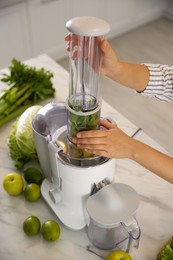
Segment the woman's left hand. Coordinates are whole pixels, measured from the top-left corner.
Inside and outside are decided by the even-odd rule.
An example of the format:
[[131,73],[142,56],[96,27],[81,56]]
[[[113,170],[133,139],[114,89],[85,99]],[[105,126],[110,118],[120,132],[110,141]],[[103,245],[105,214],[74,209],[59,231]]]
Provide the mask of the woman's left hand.
[[130,137],[114,124],[111,123],[105,120],[101,120],[100,125],[107,129],[103,130],[91,130],[87,131],[79,132],[75,138],[73,138],[73,142],[79,147],[84,148],[87,152],[106,157],[111,158],[131,158],[133,149],[133,142],[134,140]]

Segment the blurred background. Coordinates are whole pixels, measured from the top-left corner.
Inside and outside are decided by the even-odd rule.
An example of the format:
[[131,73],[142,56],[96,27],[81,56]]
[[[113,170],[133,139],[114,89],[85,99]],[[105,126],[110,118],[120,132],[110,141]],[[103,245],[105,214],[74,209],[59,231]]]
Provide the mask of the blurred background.
[[105,19],[112,27],[107,39],[111,39],[126,32],[164,16],[167,17],[173,17],[173,0],[86,0],[0,0],[0,68],[8,66],[14,56],[19,59],[23,60],[45,53],[57,60],[61,59],[67,55],[65,47],[64,37],[67,32],[65,26],[67,20],[76,16],[89,15],[99,17]]
[[[173,64],[173,0],[71,0],[0,0],[0,69],[9,66],[13,57],[22,60],[30,59],[39,55],[45,53],[62,65],[68,72],[68,55],[66,51],[66,45],[64,38],[67,33],[65,26],[67,20],[76,16],[88,15],[103,18],[110,24],[111,30],[107,37],[113,48],[117,53],[120,58],[140,63],[145,62],[168,64]],[[153,99],[149,99],[141,96],[135,92],[117,84],[109,79],[102,77],[101,97],[135,124],[140,127],[149,135],[169,151],[173,153],[173,103],[164,103]]]

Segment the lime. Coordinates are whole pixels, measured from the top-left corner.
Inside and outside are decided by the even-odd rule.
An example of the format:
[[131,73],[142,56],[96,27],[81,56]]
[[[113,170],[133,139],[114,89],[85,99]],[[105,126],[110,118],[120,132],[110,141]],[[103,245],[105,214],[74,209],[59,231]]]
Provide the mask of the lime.
[[34,216],[30,216],[24,220],[23,225],[23,230],[26,235],[31,236],[38,234],[40,230],[41,224],[39,219],[37,218],[39,217]]
[[33,201],[31,202],[38,200],[40,198],[41,194],[40,186],[39,185],[34,183],[31,183],[27,185],[24,190],[24,196],[27,201]]
[[52,242],[58,239],[60,235],[60,227],[58,223],[52,220],[48,220],[42,224],[41,231],[42,234],[44,239],[47,241]]
[[116,250],[111,252],[107,255],[106,260],[132,260],[132,257],[126,252],[122,250]]
[[42,174],[40,170],[36,168],[30,167],[31,168],[26,168],[28,169],[24,170],[23,174],[24,172],[24,179],[25,179],[27,183],[32,183],[41,184],[43,178]]

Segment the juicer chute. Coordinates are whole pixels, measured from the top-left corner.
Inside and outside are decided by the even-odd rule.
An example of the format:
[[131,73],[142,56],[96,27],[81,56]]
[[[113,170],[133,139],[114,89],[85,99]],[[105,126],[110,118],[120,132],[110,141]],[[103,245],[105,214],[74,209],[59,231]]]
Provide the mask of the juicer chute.
[[[50,182],[52,177],[51,174],[51,166],[49,156],[50,158],[48,147],[48,143],[52,140],[52,136],[58,128],[59,128],[66,124],[67,121],[66,108],[64,105],[64,102],[58,102],[58,104],[52,103],[50,103],[43,107],[39,110],[36,116],[33,120],[32,125],[34,140],[35,143],[38,156],[44,176],[45,176]],[[39,131],[42,130],[43,126],[42,127],[43,122],[49,130],[47,131],[47,135],[43,134],[43,131]],[[41,122],[37,119],[41,117]],[[51,134],[51,139],[50,137]]]
[[85,16],[80,17],[76,17],[70,20],[66,23],[66,27],[71,34],[70,49],[69,57],[70,67],[69,95],[69,106],[75,110],[80,108],[81,111],[91,111],[97,107],[100,96],[100,76],[102,60],[101,49],[100,51],[99,44],[100,42],[109,31],[110,27],[108,23],[101,19],[95,17]]
[[68,136],[71,140],[79,131],[90,130],[98,129],[99,125],[101,104],[100,95],[100,80],[102,60],[102,54],[99,45],[104,36],[109,32],[110,28],[109,24],[105,21],[101,19],[95,17],[85,16],[80,17],[76,17],[70,20],[66,23],[66,27],[70,33],[71,39],[69,43],[70,47],[69,56],[70,69],[69,80],[69,93],[67,105],[68,115]]

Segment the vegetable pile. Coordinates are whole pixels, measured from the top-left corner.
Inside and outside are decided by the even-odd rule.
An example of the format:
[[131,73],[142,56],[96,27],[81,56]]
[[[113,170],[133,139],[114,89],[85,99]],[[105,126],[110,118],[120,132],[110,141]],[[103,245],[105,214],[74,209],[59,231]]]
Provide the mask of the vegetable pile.
[[[75,137],[78,132],[89,130],[94,130],[98,128],[98,123],[99,119],[100,111],[90,115],[77,115],[73,113],[68,111],[69,125],[69,131],[70,137]],[[72,157],[77,158],[86,158],[93,157],[93,154],[87,152],[82,148],[76,147],[76,145],[71,144],[69,148],[70,148],[70,153]],[[78,107],[75,111],[79,111]]]
[[10,133],[8,137],[7,142],[11,159],[15,161],[15,165],[18,170],[22,169],[26,162],[27,162],[33,159],[37,159],[38,158],[35,146],[33,134],[32,129],[32,121],[34,117],[38,111],[41,107],[42,106],[36,105],[30,107],[24,111],[20,117],[13,123],[11,132]]
[[12,119],[23,113],[27,108],[49,97],[54,97],[55,90],[52,85],[51,79],[53,76],[52,72],[46,71],[42,68],[38,70],[34,67],[30,67],[27,65],[23,64],[19,61],[13,58],[11,67],[9,65],[10,75],[4,73],[1,81],[6,83],[9,88],[3,91],[0,96],[0,127]]
[[69,112],[69,116],[70,132],[71,137],[75,137],[78,132],[82,131],[93,130],[97,129],[98,126],[99,116],[100,111],[99,111],[95,113],[90,115],[77,115],[71,112]]

